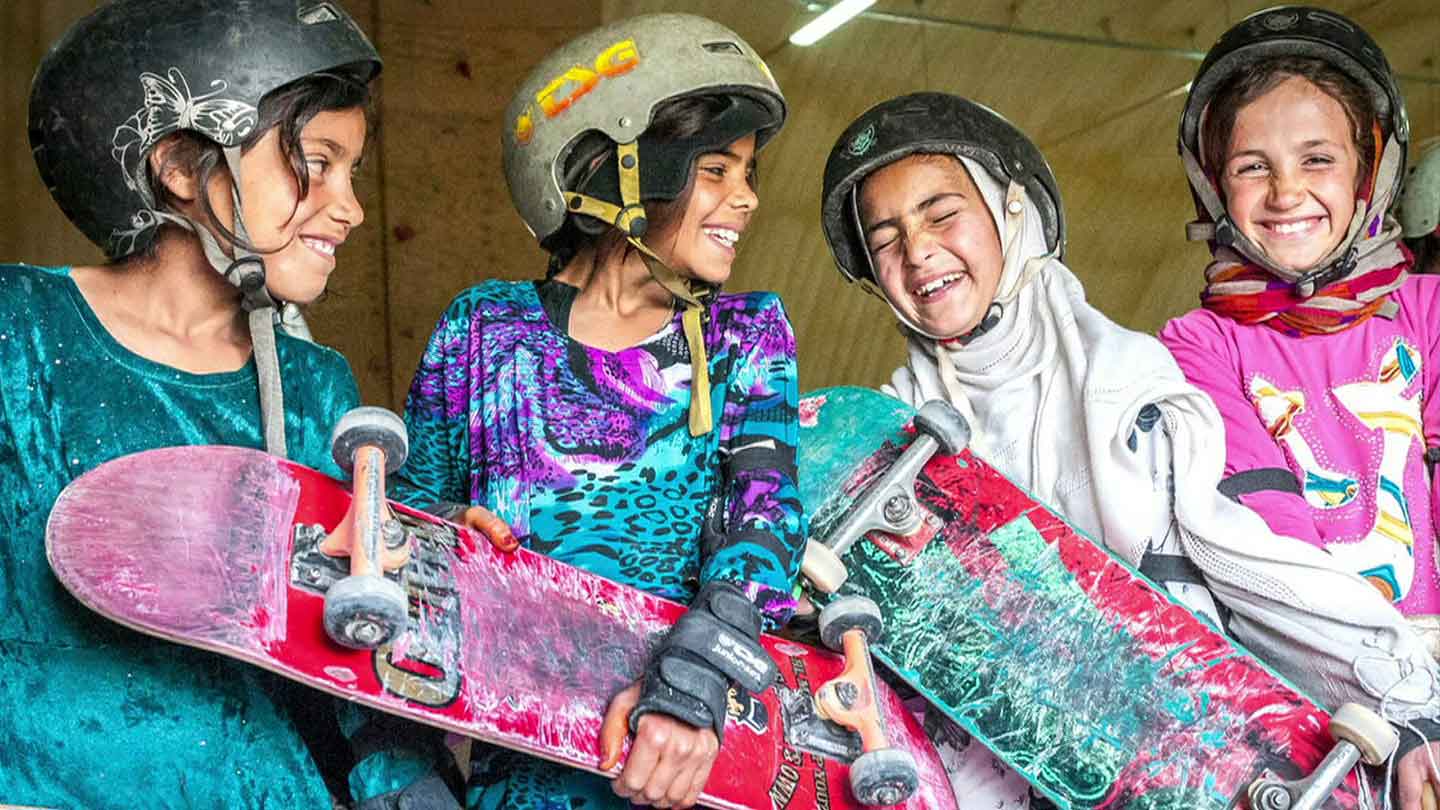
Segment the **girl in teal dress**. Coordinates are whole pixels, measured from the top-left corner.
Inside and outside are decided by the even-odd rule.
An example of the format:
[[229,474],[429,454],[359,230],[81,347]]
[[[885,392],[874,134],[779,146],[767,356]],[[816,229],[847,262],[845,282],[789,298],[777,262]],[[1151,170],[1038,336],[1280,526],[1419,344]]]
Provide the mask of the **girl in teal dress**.
[[[336,475],[327,447],[330,427],[359,398],[353,375],[340,354],[276,329],[277,313],[320,295],[335,264],[335,251],[365,218],[351,182],[366,140],[369,82],[380,70],[379,56],[356,24],[333,3],[298,4],[291,0],[118,0],[79,22],[47,53],[35,77],[30,105],[30,137],[39,171],[64,214],[107,254],[109,264],[65,267],[0,266],[0,609],[0,803],[79,808],[330,808],[326,780],[298,729],[341,741],[331,698],[289,687],[277,677],[217,656],[148,639],[90,614],[61,588],[45,563],[44,530],[48,511],[65,484],[106,460],[152,447],[201,443],[263,447]],[[333,789],[347,793],[343,770]]]

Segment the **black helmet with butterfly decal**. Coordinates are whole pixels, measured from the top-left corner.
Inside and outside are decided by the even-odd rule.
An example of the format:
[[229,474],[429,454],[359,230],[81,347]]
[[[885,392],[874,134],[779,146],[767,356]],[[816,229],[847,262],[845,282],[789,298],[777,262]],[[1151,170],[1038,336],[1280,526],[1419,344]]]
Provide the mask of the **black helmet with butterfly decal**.
[[315,73],[342,70],[365,83],[379,73],[379,55],[355,22],[335,1],[303,0],[115,0],[73,25],[45,56],[34,77],[29,104],[29,135],[34,158],[45,184],[65,215],[113,260],[143,250],[152,241],[159,221],[155,195],[147,181],[146,162],[153,145],[174,131],[192,130],[226,147],[238,147],[255,127],[260,99],[281,86]]
[[[72,26],[44,57],[32,83],[28,125],[32,151],[44,183],[67,217],[114,260],[145,250],[164,221],[190,229],[202,244],[209,265],[242,290],[255,357],[266,449],[277,455],[286,456],[284,408],[274,323],[282,309],[266,289],[263,259],[244,247],[247,237],[238,189],[241,149],[258,126],[261,100],[276,89],[317,73],[342,74],[364,84],[378,74],[381,63],[377,52],[351,17],[333,0],[114,0]],[[235,243],[226,251],[206,225],[162,208],[148,180],[148,156],[159,141],[181,130],[194,132],[216,143],[231,174]]]

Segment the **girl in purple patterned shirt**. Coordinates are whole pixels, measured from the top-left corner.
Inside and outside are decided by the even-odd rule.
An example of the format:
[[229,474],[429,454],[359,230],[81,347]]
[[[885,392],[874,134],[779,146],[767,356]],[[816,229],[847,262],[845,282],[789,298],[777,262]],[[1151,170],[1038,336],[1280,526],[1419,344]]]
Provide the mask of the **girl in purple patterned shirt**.
[[[784,122],[785,100],[750,46],[723,26],[689,15],[655,15],[625,20],[582,36],[553,53],[526,79],[507,112],[503,138],[507,179],[517,210],[552,259],[544,282],[488,281],[461,293],[443,315],[425,351],[406,406],[413,451],[395,495],[433,510],[458,515],[497,538],[512,534],[531,548],[617,580],[691,605],[684,619],[755,651],[760,630],[788,619],[804,527],[794,478],[798,388],[793,334],[778,297],[768,293],[722,294],[739,241],[759,203],[754,184],[755,154]],[[636,734],[625,768],[612,783],[507,751],[484,747],[474,757],[467,801],[473,807],[603,807],[632,800],[662,807],[694,804],[719,747],[731,687],[761,688],[705,646],[688,644],[678,632],[661,644],[643,679],[612,702],[605,727]],[[618,761],[622,741],[618,732],[602,742],[608,766]],[[675,681],[677,668],[695,676]]]

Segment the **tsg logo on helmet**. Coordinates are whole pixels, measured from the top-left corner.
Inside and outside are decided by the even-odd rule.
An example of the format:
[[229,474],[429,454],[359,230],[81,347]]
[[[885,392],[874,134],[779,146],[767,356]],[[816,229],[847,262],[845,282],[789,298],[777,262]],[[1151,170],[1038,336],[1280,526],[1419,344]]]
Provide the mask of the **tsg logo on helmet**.
[[[634,39],[625,39],[605,49],[596,57],[593,69],[578,65],[572,66],[551,80],[534,98],[547,119],[556,117],[595,88],[603,78],[612,79],[629,72],[639,64],[641,57]],[[520,145],[529,144],[534,131],[533,107],[527,106],[516,120],[515,129],[516,142]],[[569,90],[561,96],[561,90]]]

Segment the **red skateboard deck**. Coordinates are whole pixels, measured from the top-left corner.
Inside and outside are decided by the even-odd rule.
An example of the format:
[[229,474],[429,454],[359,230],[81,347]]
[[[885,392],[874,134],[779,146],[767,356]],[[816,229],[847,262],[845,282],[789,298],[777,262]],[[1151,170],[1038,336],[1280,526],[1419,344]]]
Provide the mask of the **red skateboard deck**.
[[[887,621],[885,636],[871,648],[877,658],[1062,808],[1144,808],[1148,810],[1220,810],[1248,806],[1245,788],[1264,773],[1290,780],[1311,773],[1335,744],[1326,729],[1331,716],[1262,663],[966,449],[956,456],[934,455],[910,488],[924,520],[911,538],[873,531],[841,555],[849,576],[840,593],[863,594],[876,602]],[[853,514],[866,491],[894,492],[882,481],[915,436],[913,408],[875,391],[832,387],[809,393],[801,400],[800,487],[812,521],[812,544]],[[1331,809],[1357,805],[1354,774],[1323,806]]]
[[[228,447],[183,447],[149,451],[108,462],[73,482],[58,499],[47,526],[47,553],[54,572],[79,601],[103,616],[142,632],[246,661],[309,686],[397,715],[598,774],[600,721],[611,696],[640,676],[650,649],[684,611],[684,607],[531,552],[500,553],[478,534],[395,505],[412,543],[413,556],[401,579],[409,601],[408,629],[376,650],[352,650],[333,643],[322,628],[323,591],[349,572],[344,563],[324,556],[315,546],[346,514],[352,497],[344,485],[315,471],[254,450]],[[710,807],[753,810],[861,807],[850,795],[847,764],[859,751],[857,741],[814,716],[813,690],[842,671],[841,656],[768,635],[761,640],[782,673],[776,684],[753,698],[732,699],[724,742],[701,801]],[[948,810],[956,805],[936,752],[895,694],[880,684],[879,703],[894,746],[910,751],[919,767],[919,789],[902,807]]]

